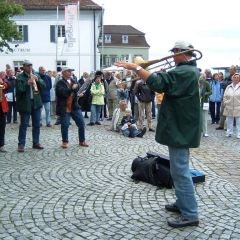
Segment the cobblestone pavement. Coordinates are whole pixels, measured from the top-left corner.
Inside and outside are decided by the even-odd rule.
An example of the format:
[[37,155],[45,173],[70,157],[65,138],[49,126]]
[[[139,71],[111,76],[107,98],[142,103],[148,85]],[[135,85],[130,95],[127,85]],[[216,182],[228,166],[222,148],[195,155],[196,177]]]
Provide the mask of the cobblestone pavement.
[[191,149],[191,168],[198,170],[206,175],[206,183],[194,184],[199,204],[200,223],[199,227],[191,227],[176,229],[167,226],[166,219],[176,214],[164,211],[164,204],[174,201],[174,191],[170,189],[158,190],[152,185],[141,182],[137,184],[131,180],[131,164],[133,159],[139,155],[144,156],[148,150],[164,154],[168,154],[167,148],[155,142],[153,133],[148,131],[143,138],[131,139],[106,130],[110,122],[104,121],[101,126],[87,127],[86,137],[91,147],[85,148],[78,146],[76,128],[74,124],[70,127],[69,136],[69,149],[61,149],[60,126],[46,127],[41,127],[41,142],[45,150],[31,149],[31,128],[28,129],[26,149],[24,153],[17,153],[17,143],[18,125],[14,124],[7,125],[6,142],[8,153],[0,153],[0,238],[5,240],[16,239],[22,240],[27,239],[75,239],[164,239],[168,240],[175,239],[179,240],[184,239],[240,239],[240,140],[235,137],[225,138],[225,131],[215,131],[216,125],[209,125],[209,138],[203,138],[200,147],[196,149]]

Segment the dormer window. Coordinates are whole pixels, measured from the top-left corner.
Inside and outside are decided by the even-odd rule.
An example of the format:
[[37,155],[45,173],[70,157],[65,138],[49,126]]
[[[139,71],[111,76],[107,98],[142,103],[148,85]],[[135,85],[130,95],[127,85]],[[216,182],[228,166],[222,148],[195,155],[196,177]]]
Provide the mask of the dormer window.
[[123,35],[122,38],[122,43],[128,43],[128,36],[127,35]]
[[105,35],[105,43],[111,43],[111,35]]

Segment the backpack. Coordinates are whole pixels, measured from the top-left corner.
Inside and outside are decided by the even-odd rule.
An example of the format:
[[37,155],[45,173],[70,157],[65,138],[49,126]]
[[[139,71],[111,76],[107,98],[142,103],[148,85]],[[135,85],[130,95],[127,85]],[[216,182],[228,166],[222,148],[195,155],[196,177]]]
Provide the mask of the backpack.
[[165,161],[159,156],[156,156],[148,155],[145,157],[138,157],[133,160],[132,164],[131,169],[133,173],[131,177],[135,182],[143,181],[151,184],[158,187],[160,189],[165,187],[168,188],[172,188],[173,186],[173,182],[168,164],[164,164]]

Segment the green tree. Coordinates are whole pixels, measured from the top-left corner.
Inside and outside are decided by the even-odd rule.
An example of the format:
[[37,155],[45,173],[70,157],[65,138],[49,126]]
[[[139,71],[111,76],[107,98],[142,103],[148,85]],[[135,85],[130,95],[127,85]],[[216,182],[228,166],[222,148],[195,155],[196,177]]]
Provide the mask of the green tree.
[[8,50],[13,51],[9,45],[7,41],[12,38],[16,40],[18,40],[22,39],[22,33],[17,30],[16,23],[12,20],[9,19],[15,16],[22,15],[26,12],[25,11],[22,7],[22,5],[13,3],[5,3],[5,1],[1,0],[0,1],[0,51],[3,51],[3,48],[7,48]]

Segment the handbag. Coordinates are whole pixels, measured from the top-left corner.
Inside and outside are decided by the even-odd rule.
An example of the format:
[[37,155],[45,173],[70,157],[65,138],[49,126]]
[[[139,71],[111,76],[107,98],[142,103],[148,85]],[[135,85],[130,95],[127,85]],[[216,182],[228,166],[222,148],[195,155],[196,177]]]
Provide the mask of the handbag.
[[209,103],[207,102],[206,104],[204,101],[203,106],[203,110],[208,110],[209,108]]

